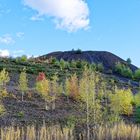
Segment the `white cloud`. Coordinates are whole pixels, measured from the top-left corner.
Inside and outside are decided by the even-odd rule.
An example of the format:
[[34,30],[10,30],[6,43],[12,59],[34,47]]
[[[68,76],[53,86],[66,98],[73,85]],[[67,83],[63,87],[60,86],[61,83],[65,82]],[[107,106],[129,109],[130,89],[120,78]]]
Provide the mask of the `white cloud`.
[[10,55],[9,51],[7,50],[0,50],[0,57],[9,57]]
[[45,20],[41,17],[40,16],[40,15],[35,15],[31,17],[30,20],[35,21],[42,21]]
[[17,32],[16,35],[18,38],[23,39],[24,37],[24,32]]
[[89,9],[87,3],[84,1],[86,0],[24,0],[25,5],[26,5],[37,11],[38,11],[37,18],[33,18],[33,20],[38,19],[38,17],[44,16],[48,16],[53,17],[54,20],[56,24],[56,27],[59,28],[65,29],[71,32],[80,29],[84,29],[88,28],[89,24]]
[[10,45],[8,44],[13,44],[15,42],[13,38],[12,39],[11,35],[7,34],[0,37],[0,43],[3,44]]

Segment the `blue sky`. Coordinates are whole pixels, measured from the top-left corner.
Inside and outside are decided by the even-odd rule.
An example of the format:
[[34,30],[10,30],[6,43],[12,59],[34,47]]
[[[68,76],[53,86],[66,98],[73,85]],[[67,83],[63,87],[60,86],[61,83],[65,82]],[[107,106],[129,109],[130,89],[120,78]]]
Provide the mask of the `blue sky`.
[[88,0],[84,1],[80,0],[40,0],[40,3],[35,2],[38,0],[0,0],[0,54],[16,56],[24,54],[31,56],[32,55],[36,56],[45,54],[54,51],[59,51],[77,49],[79,48],[83,50],[96,50],[109,51],[125,59],[129,57],[131,58],[134,64],[140,67],[140,63],[139,59],[140,53],[140,0]]

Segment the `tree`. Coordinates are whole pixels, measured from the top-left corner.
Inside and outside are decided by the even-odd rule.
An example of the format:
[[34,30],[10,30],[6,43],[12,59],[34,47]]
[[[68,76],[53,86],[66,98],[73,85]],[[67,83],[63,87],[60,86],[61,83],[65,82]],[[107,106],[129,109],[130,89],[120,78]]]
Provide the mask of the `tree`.
[[10,78],[8,72],[7,73],[6,69],[2,69],[4,70],[0,71],[0,87],[1,97],[2,97],[6,95],[7,95],[7,91],[5,85],[6,87],[6,85],[10,80]]
[[78,79],[76,74],[72,75],[69,79],[67,78],[65,82],[65,89],[64,87],[65,91],[65,94],[73,99],[78,99],[79,97],[79,90]]
[[6,85],[6,83],[8,83],[10,79],[9,76],[8,71],[7,73],[6,69],[2,69],[4,70],[0,71],[0,85],[1,87]]
[[123,68],[122,64],[119,62],[117,63],[116,63],[115,67],[115,71],[120,74],[122,74]]
[[48,110],[49,108],[47,105],[47,100],[49,102],[50,101],[49,90],[49,80],[47,80],[45,74],[43,73],[39,73],[39,74],[36,80],[36,89],[41,95],[45,100],[45,109]]
[[65,66],[65,62],[62,58],[60,61],[60,69],[63,70],[64,69],[66,65]]
[[20,58],[21,63],[22,62],[26,62],[28,59],[26,55],[22,55]]
[[54,111],[56,104],[55,106],[55,101],[59,94],[59,90],[61,91],[60,87],[59,89],[58,79],[57,75],[56,74],[52,77],[52,81],[50,81],[50,85],[49,86],[51,87],[49,87],[51,94],[50,92],[51,96],[50,94],[51,97],[52,103],[53,101],[52,108]]
[[85,69],[83,73],[82,77],[79,82],[79,88],[80,98],[86,105],[86,116],[87,132],[87,140],[91,139],[90,138],[90,122],[92,122],[95,128],[97,125],[100,121],[102,117],[101,109],[101,105],[99,100],[98,100],[96,96],[97,96],[98,92],[96,95],[96,82],[97,82],[99,81],[95,78],[97,78],[94,72],[90,69],[89,70],[86,66]]
[[132,102],[133,100],[133,96],[131,90],[127,89],[128,90],[121,90],[117,89],[115,94],[112,94],[110,97],[111,104],[110,105],[112,111],[117,115],[121,114],[125,115],[129,115],[128,116],[132,114],[133,110]]
[[66,95],[67,99],[68,103],[69,101],[70,89],[70,82],[68,78],[66,78],[64,86],[64,94]]
[[19,86],[18,86],[20,90],[22,93],[22,100],[23,102],[23,97],[25,93],[28,89],[28,81],[26,72],[25,67],[21,73],[20,72],[19,82]]
[[126,62],[130,65],[132,62],[130,58],[127,58]]
[[82,52],[82,50],[80,49],[78,49],[74,52],[77,54],[81,54]]

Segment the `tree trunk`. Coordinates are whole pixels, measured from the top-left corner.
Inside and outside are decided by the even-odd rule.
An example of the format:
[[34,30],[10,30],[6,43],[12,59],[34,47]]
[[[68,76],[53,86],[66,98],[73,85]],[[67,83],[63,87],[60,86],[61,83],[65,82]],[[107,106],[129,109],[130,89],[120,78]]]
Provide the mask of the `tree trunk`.
[[55,110],[55,101],[54,99],[52,106],[52,110]]
[[87,98],[86,101],[87,99],[86,104],[86,111],[87,109],[86,114],[87,118],[86,116],[87,129],[87,140],[90,140],[90,134],[89,121],[89,103],[88,96],[87,94]]
[[22,90],[22,103],[24,99],[23,100],[24,92]]

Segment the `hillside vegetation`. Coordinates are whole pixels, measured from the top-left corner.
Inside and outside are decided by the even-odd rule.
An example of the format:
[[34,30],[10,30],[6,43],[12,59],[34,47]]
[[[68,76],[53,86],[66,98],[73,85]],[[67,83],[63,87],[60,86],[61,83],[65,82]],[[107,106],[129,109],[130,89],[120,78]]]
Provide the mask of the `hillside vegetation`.
[[[35,140],[38,136],[40,140],[50,140],[56,137],[62,139],[85,139],[89,140],[94,139],[113,139],[111,140],[120,139],[134,139],[138,140],[140,137],[139,133],[140,129],[138,125],[140,122],[140,106],[139,71],[136,67],[130,64],[122,63],[119,61],[114,65],[114,69],[109,69],[113,72],[106,72],[107,69],[103,63],[91,63],[79,60],[64,61],[63,59],[58,60],[53,57],[42,59],[43,57],[27,59],[24,55],[23,57],[14,59],[12,58],[0,58],[0,110],[1,139],[7,140],[11,133],[15,133],[18,135],[12,136],[14,140],[16,136],[18,139],[28,139]],[[129,68],[132,72],[132,77],[122,76],[124,74],[118,72],[124,72],[124,70]],[[54,131],[57,131],[56,135],[50,132],[54,126]],[[135,132],[131,130],[135,128]],[[4,132],[5,127],[7,131]],[[47,124],[48,130],[46,127]]]

